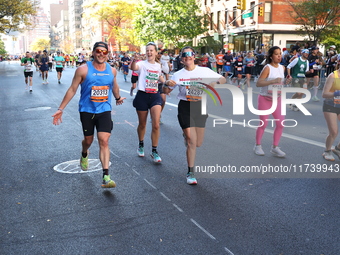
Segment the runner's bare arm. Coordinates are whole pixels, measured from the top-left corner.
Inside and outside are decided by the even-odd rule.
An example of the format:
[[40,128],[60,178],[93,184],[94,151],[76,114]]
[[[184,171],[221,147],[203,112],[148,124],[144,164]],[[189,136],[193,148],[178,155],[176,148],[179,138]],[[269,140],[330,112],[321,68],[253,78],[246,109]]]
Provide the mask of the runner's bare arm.
[[78,67],[74,75],[71,85],[67,91],[57,111],[52,115],[53,119],[53,124],[55,125],[59,125],[62,121],[62,115],[63,111],[67,105],[69,103],[76,93],[79,86],[84,80],[86,76],[88,70],[87,65],[83,65],[79,67]]
[[114,97],[116,101],[116,105],[121,105],[126,97],[121,97],[120,95],[120,91],[119,86],[116,79],[117,74],[117,70],[116,69],[112,67],[112,71],[114,75],[113,87],[112,92]]

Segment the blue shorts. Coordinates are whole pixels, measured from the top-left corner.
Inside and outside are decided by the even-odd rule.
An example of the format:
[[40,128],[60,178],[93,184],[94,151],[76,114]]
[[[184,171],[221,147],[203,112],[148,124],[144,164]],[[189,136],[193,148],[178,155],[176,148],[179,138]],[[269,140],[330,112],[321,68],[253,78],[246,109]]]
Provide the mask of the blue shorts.
[[136,95],[133,101],[133,105],[136,109],[138,111],[147,111],[156,105],[162,105],[163,101],[160,95],[160,93],[147,93],[143,91],[139,90]]
[[229,67],[228,65],[224,65],[224,68],[225,72],[230,72],[231,68],[229,64]]

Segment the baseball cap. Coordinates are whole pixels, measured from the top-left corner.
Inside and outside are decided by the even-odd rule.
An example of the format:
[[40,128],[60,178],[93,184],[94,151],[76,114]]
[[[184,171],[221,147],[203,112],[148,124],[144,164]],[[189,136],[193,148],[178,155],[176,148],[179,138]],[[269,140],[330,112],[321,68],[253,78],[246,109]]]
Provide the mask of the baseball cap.
[[328,47],[336,49],[336,46],[334,45],[332,45]]
[[319,49],[319,47],[315,46],[314,46],[310,49],[313,50]]
[[300,52],[303,53],[308,53],[309,55],[309,50],[308,49],[304,49]]
[[43,52],[47,52],[47,50],[43,50]]
[[93,51],[94,50],[98,47],[103,47],[107,49],[105,50],[108,50],[108,46],[107,43],[103,42],[96,42],[93,47]]

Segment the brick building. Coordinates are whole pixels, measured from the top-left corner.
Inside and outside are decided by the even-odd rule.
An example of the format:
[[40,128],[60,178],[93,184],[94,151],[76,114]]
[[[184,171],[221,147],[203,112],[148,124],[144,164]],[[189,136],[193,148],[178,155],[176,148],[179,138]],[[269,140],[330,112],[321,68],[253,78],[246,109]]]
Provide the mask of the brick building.
[[[235,51],[244,51],[261,49],[265,51],[274,45],[283,48],[288,48],[293,45],[298,41],[302,41],[305,39],[295,30],[298,26],[294,24],[291,14],[294,11],[287,1],[283,0],[266,0],[262,1],[256,0],[245,0],[245,7],[246,11],[237,10],[237,0],[201,0],[201,7],[203,12],[207,14],[210,20],[209,28],[207,33],[194,39],[194,45],[200,48],[201,52],[216,52],[223,47]],[[226,37],[227,30],[229,35],[228,40]],[[228,20],[229,26],[225,25]],[[300,0],[290,0],[293,2]],[[261,9],[262,13],[260,16]]]

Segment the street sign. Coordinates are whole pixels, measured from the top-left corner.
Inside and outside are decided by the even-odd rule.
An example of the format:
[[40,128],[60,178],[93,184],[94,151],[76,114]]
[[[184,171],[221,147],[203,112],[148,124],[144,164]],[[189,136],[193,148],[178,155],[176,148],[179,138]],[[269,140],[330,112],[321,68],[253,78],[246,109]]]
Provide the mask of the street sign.
[[253,13],[251,12],[247,13],[242,15],[243,20],[244,19],[248,18],[253,17]]

